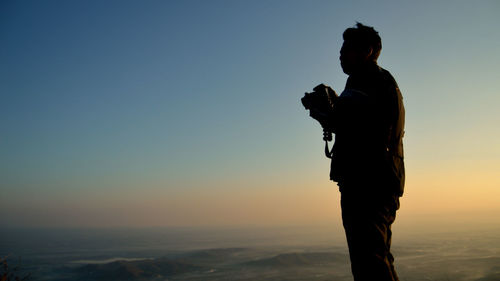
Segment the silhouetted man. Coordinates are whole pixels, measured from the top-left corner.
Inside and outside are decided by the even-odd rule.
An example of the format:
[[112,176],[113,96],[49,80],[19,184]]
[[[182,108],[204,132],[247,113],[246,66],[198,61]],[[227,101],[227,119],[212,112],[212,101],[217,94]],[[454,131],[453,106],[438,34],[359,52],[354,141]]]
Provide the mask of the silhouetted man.
[[358,23],[355,28],[347,28],[343,34],[344,43],[340,51],[340,60],[343,71],[349,75],[345,88],[341,95],[334,99],[333,108],[325,113],[311,109],[311,116],[321,122],[326,134],[332,131],[335,135],[335,142],[331,152],[331,165],[330,178],[338,183],[341,194],[342,217],[349,249],[352,271],[355,280],[398,280],[393,264],[394,259],[390,251],[391,239],[391,225],[394,221],[399,204],[399,197],[403,195],[404,179],[403,147],[402,140],[404,132],[404,107],[398,86],[391,74],[377,65],[377,60],[381,50],[381,40],[378,34],[373,28]]

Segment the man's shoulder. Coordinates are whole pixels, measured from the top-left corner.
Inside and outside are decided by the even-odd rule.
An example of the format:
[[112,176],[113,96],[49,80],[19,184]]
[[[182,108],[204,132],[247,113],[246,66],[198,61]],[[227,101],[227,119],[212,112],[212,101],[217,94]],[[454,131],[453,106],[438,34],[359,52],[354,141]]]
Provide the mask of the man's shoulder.
[[392,86],[396,88],[399,88],[398,84],[393,76],[388,70],[381,67],[379,67],[380,71],[381,78],[388,86]]
[[389,81],[391,81],[396,82],[393,76],[390,71],[384,68],[379,66],[379,73],[380,77]]

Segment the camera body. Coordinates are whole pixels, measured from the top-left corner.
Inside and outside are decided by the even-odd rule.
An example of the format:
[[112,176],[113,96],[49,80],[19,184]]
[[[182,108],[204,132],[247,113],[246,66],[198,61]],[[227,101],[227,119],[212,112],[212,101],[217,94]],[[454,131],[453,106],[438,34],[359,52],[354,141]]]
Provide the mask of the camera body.
[[315,119],[320,123],[323,128],[324,132],[324,140],[328,141],[332,141],[332,135],[330,121],[332,111],[335,103],[338,96],[332,88],[324,84],[320,84],[314,88],[312,93],[305,93],[304,97],[300,100],[305,108],[310,111],[310,116]]
[[313,110],[326,113],[332,109],[334,105],[335,101],[338,96],[332,88],[324,84],[320,84],[314,88],[312,93],[305,93],[305,94],[301,101],[306,110]]

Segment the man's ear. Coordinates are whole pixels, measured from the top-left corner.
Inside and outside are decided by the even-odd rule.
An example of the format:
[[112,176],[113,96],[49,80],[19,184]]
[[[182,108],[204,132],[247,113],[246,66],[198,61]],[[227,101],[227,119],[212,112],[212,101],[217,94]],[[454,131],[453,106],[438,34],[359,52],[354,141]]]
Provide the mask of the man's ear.
[[371,60],[373,55],[374,55],[374,51],[372,47],[368,47],[368,48],[364,50],[364,56],[366,59],[367,60]]

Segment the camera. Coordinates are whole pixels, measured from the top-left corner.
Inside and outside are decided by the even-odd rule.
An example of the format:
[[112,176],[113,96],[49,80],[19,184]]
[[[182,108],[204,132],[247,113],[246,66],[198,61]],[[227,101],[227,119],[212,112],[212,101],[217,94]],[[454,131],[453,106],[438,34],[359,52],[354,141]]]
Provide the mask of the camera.
[[305,94],[301,101],[305,109],[310,110],[310,116],[315,119],[320,123],[324,130],[324,139],[328,141],[332,141],[330,121],[331,113],[335,103],[338,96],[332,88],[324,84],[320,84],[314,88],[312,93],[305,93]]
[[338,96],[332,88],[324,84],[320,84],[314,88],[312,93],[305,93],[304,97],[300,100],[305,108],[310,111],[310,116],[319,122],[323,129],[323,139],[325,142],[325,156],[332,159],[332,153],[328,147],[328,142],[333,140],[332,133],[331,118],[334,105]]
[[324,84],[320,84],[314,88],[312,93],[305,93],[305,94],[301,101],[305,109],[316,111],[326,114],[332,109],[336,99],[338,96],[332,88]]

